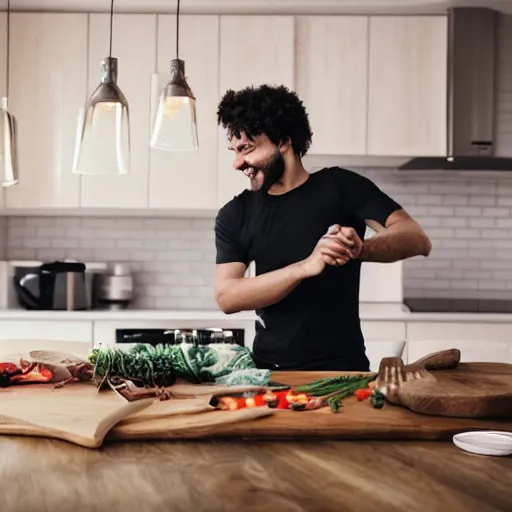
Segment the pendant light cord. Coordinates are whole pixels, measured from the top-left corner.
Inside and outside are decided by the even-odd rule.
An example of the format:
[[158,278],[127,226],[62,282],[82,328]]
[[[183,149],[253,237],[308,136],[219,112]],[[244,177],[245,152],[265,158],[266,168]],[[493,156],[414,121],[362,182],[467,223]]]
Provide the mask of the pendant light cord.
[[113,14],[114,4],[114,0],[111,0],[110,19],[110,35],[109,54],[110,59],[112,56],[112,50],[113,30]]
[[177,0],[177,4],[176,21],[176,58],[179,59],[179,18],[180,4],[180,0]]
[[6,95],[8,99],[9,97],[9,78],[10,56],[10,0],[8,0],[7,9],[7,25],[6,29],[7,35],[6,33],[7,39],[7,50],[6,65],[7,69],[6,76],[7,80],[6,89]]

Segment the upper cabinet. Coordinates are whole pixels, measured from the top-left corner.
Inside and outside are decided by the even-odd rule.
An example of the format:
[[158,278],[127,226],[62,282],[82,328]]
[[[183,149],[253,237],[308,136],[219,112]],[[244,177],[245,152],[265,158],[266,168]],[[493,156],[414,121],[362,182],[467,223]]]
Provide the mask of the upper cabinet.
[[[113,57],[118,58],[118,82],[129,103],[131,152],[129,174],[117,176],[81,176],[72,173],[78,113],[100,81],[100,63],[109,53],[109,14],[12,13],[9,70],[10,110],[18,120],[19,184],[0,193],[0,207],[5,212],[55,208],[166,209],[173,212],[214,211],[248,187],[249,180],[233,167],[233,153],[228,150],[225,130],[217,125],[217,107],[225,92],[263,84],[284,85],[298,93],[308,113],[314,137],[309,154],[385,157],[442,156],[446,154],[448,20],[446,16],[293,16],[271,15],[186,15],[180,17],[179,57],[185,62],[185,73],[196,100],[199,143],[198,150],[169,152],[150,149],[150,137],[159,97],[170,76],[169,63],[176,55],[176,19],[175,15],[115,14],[113,26]],[[6,56],[6,13],[0,14],[0,56]],[[0,94],[6,93],[6,66],[0,68]]]
[[313,134],[312,145],[308,154],[341,154],[364,155],[366,150],[368,68],[368,18],[353,16],[301,16],[296,19],[296,76],[295,88],[307,110]]
[[[153,208],[194,209],[215,209],[217,204],[217,134],[216,111],[219,93],[219,16],[205,16],[189,15],[180,17],[179,59],[184,60],[187,81],[196,99],[199,147],[197,150],[172,152],[150,149],[149,196],[149,206]],[[161,91],[170,78],[170,61],[176,57],[176,17],[172,15],[163,15],[158,17],[158,34],[157,73],[153,76],[151,96],[151,120],[155,116]],[[147,137],[143,142],[148,146]]]
[[[228,89],[238,90],[251,85],[256,86],[264,84],[284,85],[292,89],[294,88],[295,25],[293,16],[221,16],[220,35],[220,92],[221,98]],[[227,148],[225,131],[220,126],[219,133],[218,176],[218,200],[217,207],[221,206],[248,187],[248,179],[240,172],[233,169],[233,156]]]
[[[81,207],[121,208],[146,208],[148,204],[148,180],[150,113],[149,106],[151,76],[156,66],[157,15],[139,15],[121,14],[115,16],[113,22],[113,41],[112,56],[118,59],[118,85],[127,99],[129,106],[131,155],[130,162],[130,173],[123,175],[102,176],[96,175],[81,175]],[[102,60],[109,55],[110,16],[106,14],[91,14],[89,23],[88,96],[100,85],[100,65]]]
[[39,13],[13,13],[11,19],[10,70],[10,109],[17,119],[18,129],[19,184],[4,191],[6,208],[71,208],[79,206],[79,193],[80,177],[72,173],[72,168],[79,106],[83,105],[86,95],[87,51],[87,14]]
[[368,114],[368,142],[367,151],[368,155],[427,156],[446,156],[447,80],[447,18],[443,16],[370,16]]

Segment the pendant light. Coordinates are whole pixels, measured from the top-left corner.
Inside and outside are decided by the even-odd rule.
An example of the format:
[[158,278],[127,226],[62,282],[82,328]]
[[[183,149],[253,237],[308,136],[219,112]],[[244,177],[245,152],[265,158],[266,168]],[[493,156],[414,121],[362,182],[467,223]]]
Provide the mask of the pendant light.
[[1,98],[0,111],[0,172],[2,183],[2,187],[6,188],[14,186],[19,183],[18,174],[17,145],[17,123],[15,118],[8,110],[9,84],[9,68],[10,46],[10,0],[7,7],[7,96]]
[[193,150],[198,148],[198,143],[195,98],[187,82],[185,75],[185,62],[179,58],[179,18],[180,0],[177,0],[176,25],[176,58],[170,61],[170,80],[161,93],[150,142],[151,148],[169,151],[184,150]]
[[117,58],[112,57],[113,9],[115,0],[111,0],[110,19],[110,39],[109,56],[101,62],[101,83],[92,94],[84,110],[80,108],[73,168],[73,172],[80,174],[99,175],[115,175],[128,173],[130,165],[130,142],[129,109],[127,100],[117,84]]

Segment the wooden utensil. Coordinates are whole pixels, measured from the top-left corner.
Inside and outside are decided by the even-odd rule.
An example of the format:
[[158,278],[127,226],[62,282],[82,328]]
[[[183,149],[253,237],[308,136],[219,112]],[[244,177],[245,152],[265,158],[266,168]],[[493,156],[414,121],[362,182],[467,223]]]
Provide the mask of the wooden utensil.
[[376,383],[376,388],[385,396],[388,401],[397,405],[403,405],[400,392],[401,387],[405,384],[416,380],[435,381],[435,376],[429,372],[434,371],[447,370],[455,368],[459,364],[461,355],[460,350],[456,349],[441,351],[430,354],[413,363],[406,366],[401,358],[395,357],[383,358],[380,364],[378,377]]

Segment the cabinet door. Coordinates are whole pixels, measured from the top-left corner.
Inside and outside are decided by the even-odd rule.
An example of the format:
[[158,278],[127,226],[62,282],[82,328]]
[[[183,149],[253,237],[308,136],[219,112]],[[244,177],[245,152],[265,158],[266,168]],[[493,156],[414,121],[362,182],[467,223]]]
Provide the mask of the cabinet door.
[[[179,57],[184,60],[187,80],[196,98],[199,148],[193,151],[180,151],[172,152],[150,149],[149,204],[151,208],[194,209],[215,209],[217,201],[217,150],[218,146],[216,114],[219,90],[219,16],[180,16],[180,30]],[[170,62],[176,55],[176,17],[172,15],[160,15],[158,19],[158,38],[157,65],[158,75],[154,77],[151,98],[152,120],[155,115],[161,90],[170,79]]]
[[[145,15],[122,14],[114,16],[113,31],[113,46],[112,55],[118,59],[118,85],[126,97],[129,105],[131,158],[129,174],[108,176],[86,175],[81,176],[81,207],[144,208],[148,207],[148,182],[150,111],[149,111],[151,76],[155,69],[156,61],[157,15]],[[89,64],[88,95],[100,84],[100,63],[109,53],[109,40],[110,16],[106,14],[91,14],[89,25]]]
[[[7,62],[7,16],[5,12],[0,14],[0,62]],[[7,69],[5,65],[0,66],[0,96],[2,97],[7,95]],[[0,185],[0,210],[3,209],[4,203],[4,190]],[[3,246],[2,242],[0,242],[0,248]],[[12,110],[9,107],[9,109],[12,114]]]
[[79,176],[72,173],[78,111],[86,96],[87,48],[87,14],[41,13],[15,13],[11,15],[10,76],[10,105],[17,118],[18,126],[18,149],[20,181],[18,185],[5,190],[6,208],[71,208],[79,206]]
[[508,323],[492,321],[479,321],[477,314],[472,321],[468,315],[461,314],[460,317],[466,317],[459,320],[447,321],[409,321],[407,325],[408,351],[409,362],[413,362],[434,352],[455,348],[461,350],[461,362],[493,362],[512,363],[512,348],[510,343],[512,328],[512,324]]
[[346,16],[302,16],[297,18],[296,59],[296,90],[303,101],[308,112],[313,134],[313,141],[308,154],[335,154],[364,155],[366,151],[367,99],[368,17]]
[[[294,89],[294,18],[290,16],[221,16],[220,33],[220,92],[221,96],[229,89],[237,90],[252,85],[257,86],[262,84],[283,85]],[[219,208],[249,186],[249,181],[242,173],[233,169],[233,156],[227,148],[225,132],[221,127],[219,131],[218,204]]]
[[447,75],[447,21],[445,16],[377,16],[370,19],[368,133],[368,155],[425,156],[446,155]]

